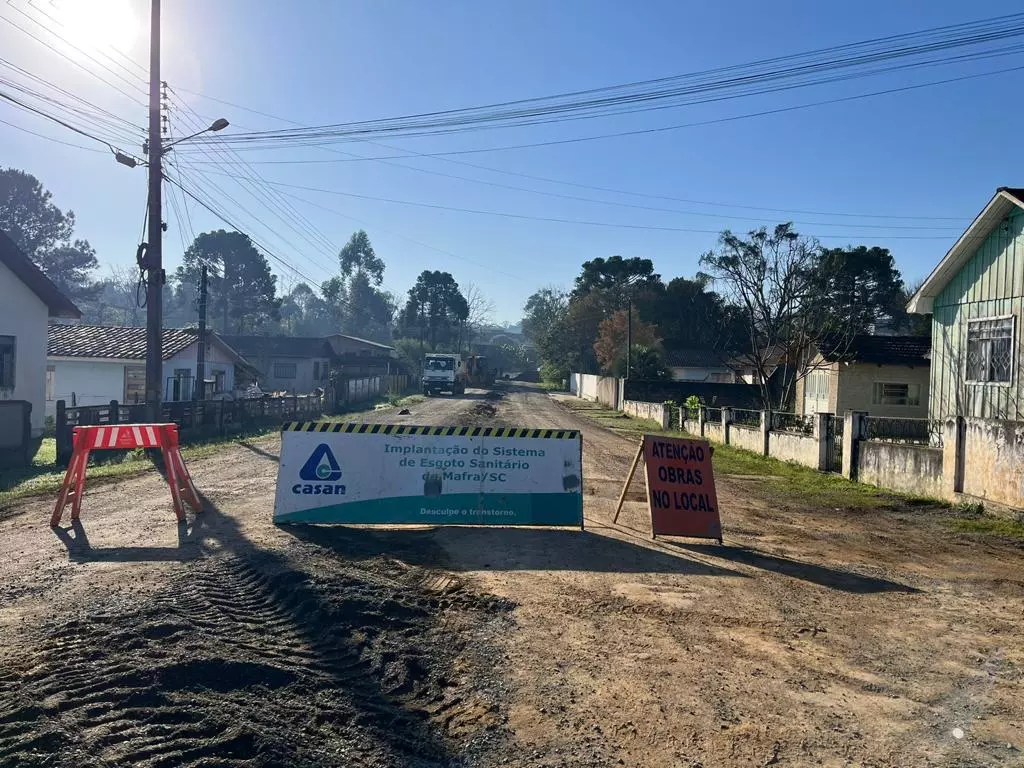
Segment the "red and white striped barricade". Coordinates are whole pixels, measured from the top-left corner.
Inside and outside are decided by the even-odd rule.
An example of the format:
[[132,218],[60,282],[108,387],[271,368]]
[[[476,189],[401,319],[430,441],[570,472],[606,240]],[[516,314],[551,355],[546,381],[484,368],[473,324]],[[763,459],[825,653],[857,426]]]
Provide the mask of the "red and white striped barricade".
[[51,520],[51,527],[58,526],[68,502],[72,505],[71,520],[77,520],[80,516],[81,501],[85,489],[86,471],[90,452],[100,450],[114,450],[144,448],[159,448],[161,452],[176,516],[179,522],[185,521],[184,501],[198,513],[202,507],[188,471],[180,454],[177,425],[171,424],[129,424],[98,426],[78,426],[73,429],[73,454],[63,482]]

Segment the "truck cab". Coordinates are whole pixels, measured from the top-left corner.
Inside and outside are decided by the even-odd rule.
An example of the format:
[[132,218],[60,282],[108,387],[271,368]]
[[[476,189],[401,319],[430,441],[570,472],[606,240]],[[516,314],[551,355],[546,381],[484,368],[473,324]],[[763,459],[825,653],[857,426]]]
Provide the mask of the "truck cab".
[[433,353],[425,356],[424,367],[421,383],[423,395],[430,396],[450,391],[453,395],[462,395],[465,391],[465,373],[460,355],[450,354]]

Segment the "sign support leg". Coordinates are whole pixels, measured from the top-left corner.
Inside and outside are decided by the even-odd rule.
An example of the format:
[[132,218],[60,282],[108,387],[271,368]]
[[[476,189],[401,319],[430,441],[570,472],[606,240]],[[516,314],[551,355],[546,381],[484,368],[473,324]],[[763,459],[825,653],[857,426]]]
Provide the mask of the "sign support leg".
[[614,525],[616,523],[621,511],[628,490],[639,464],[643,457],[643,441],[641,441],[616,505],[616,510],[612,522]]

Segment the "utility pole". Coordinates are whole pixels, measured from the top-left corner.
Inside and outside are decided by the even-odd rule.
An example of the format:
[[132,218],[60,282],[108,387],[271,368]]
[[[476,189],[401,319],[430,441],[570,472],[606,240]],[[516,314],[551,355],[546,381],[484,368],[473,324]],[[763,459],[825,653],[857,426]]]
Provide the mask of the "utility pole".
[[629,380],[631,371],[631,349],[632,345],[631,341],[632,331],[632,299],[629,295],[627,299],[628,304],[627,315],[626,357],[626,373],[625,378]]
[[160,59],[160,0],[151,0],[150,77],[149,100],[148,185],[148,235],[145,263],[147,275],[146,401],[150,408],[150,419],[158,422],[163,383],[162,360],[162,332],[163,318],[162,295],[164,276],[162,264],[162,176],[161,163],[163,151],[162,144]]
[[207,264],[203,263],[201,267],[199,293],[199,312],[196,378],[196,384],[193,395],[194,400],[205,400],[205,363],[207,334],[208,274]]

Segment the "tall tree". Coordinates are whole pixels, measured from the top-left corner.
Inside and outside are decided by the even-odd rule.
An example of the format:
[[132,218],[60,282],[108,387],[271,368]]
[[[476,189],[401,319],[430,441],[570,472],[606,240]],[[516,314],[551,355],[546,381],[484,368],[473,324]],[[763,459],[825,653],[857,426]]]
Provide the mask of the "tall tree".
[[385,264],[376,254],[365,230],[359,230],[352,235],[339,254],[339,260],[342,276],[349,277],[355,274],[365,274],[374,286],[379,286],[383,279]]
[[467,348],[480,334],[482,330],[492,322],[494,313],[494,302],[483,293],[478,286],[472,283],[465,283],[462,287],[461,291],[466,301],[467,309],[467,317],[465,323],[464,341]]
[[276,296],[276,280],[265,257],[256,249],[247,235],[234,231],[217,230],[199,234],[183,255],[183,264],[178,271],[179,281],[197,283],[200,266],[205,262],[210,269],[209,290],[209,305],[212,325],[227,333],[251,333],[265,330],[279,318],[280,301]]
[[91,286],[91,273],[99,266],[95,252],[86,240],[72,240],[75,218],[73,211],[64,212],[53,203],[51,193],[32,175],[12,168],[0,169],[0,226],[11,238],[65,294],[74,300],[84,302],[92,300],[102,288]]
[[460,333],[468,317],[468,305],[451,273],[425,270],[419,275],[415,284],[409,291],[407,301],[400,315],[399,324],[403,332],[408,336],[420,339],[421,343],[429,344],[430,350],[437,350],[439,344],[454,349],[460,342]]
[[902,278],[889,251],[880,247],[861,246],[856,247],[825,249],[821,251],[813,272],[814,289],[832,312],[824,319],[836,333],[866,333],[881,325],[888,325],[904,314],[904,298]]
[[625,258],[615,255],[606,259],[601,257],[585,262],[582,266],[581,274],[576,278],[573,297],[581,297],[593,292],[608,294],[613,303],[623,305],[630,290],[642,292],[646,288],[660,285],[660,275],[655,274],[652,260],[637,257]]
[[[745,326],[746,348],[752,359],[764,407],[770,410],[783,410],[789,405],[796,380],[808,372],[802,364],[812,349],[848,345],[849,333],[838,334],[826,298],[820,295],[817,279],[819,247],[816,241],[800,236],[788,222],[770,231],[763,227],[741,236],[726,230],[720,236],[718,249],[704,254],[700,262],[709,268],[729,299],[740,308]],[[769,380],[779,355],[790,364],[782,366],[777,375],[777,389],[771,386]]]
[[709,289],[711,277],[700,273],[692,279],[679,277],[673,279],[661,290],[648,291],[637,303],[639,318],[656,324],[665,350],[700,349],[720,351],[723,361],[735,351],[744,338],[742,318],[735,308],[728,305],[722,296]]

